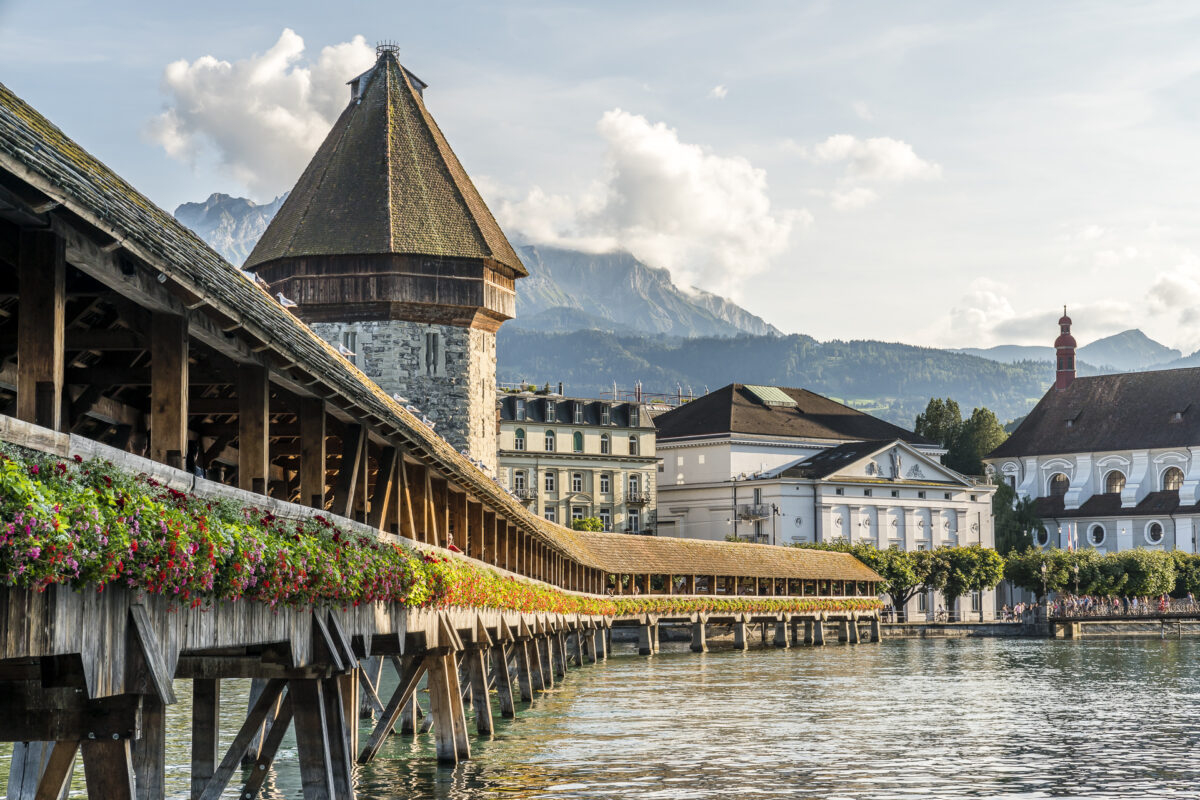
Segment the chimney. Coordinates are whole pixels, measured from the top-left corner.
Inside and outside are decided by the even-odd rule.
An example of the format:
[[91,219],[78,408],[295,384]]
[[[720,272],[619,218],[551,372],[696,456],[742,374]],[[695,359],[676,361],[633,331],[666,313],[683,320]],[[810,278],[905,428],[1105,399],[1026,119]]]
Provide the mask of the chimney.
[[1055,386],[1057,391],[1062,391],[1071,385],[1076,375],[1075,352],[1077,344],[1071,333],[1071,327],[1072,321],[1066,312],[1066,306],[1064,306],[1063,315],[1059,320],[1060,334],[1055,341],[1056,355],[1056,379]]

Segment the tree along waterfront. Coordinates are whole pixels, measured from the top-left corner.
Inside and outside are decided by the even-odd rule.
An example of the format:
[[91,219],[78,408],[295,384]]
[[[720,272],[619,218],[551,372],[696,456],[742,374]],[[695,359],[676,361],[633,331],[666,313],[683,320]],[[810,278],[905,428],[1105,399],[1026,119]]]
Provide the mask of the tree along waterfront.
[[922,592],[941,591],[947,608],[953,608],[956,600],[970,592],[993,588],[1004,578],[1005,559],[994,550],[977,545],[940,547],[930,550],[904,551],[897,547],[881,550],[869,543],[832,542],[828,543],[806,543],[791,545],[799,548],[851,553],[882,577],[881,591],[888,595],[893,608],[903,609],[912,598]]

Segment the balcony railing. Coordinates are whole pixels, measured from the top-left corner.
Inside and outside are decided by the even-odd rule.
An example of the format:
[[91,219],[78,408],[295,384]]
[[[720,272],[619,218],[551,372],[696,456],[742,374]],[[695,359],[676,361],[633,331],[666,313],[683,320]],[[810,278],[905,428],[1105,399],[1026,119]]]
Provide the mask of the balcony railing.
[[650,493],[646,492],[630,492],[626,494],[625,499],[626,504],[634,504],[643,505],[648,503],[652,500]]
[[739,520],[748,521],[754,521],[769,518],[772,510],[770,504],[740,504],[737,508],[737,516]]
[[527,487],[514,489],[513,494],[522,502],[527,503],[536,499],[537,493],[535,489]]

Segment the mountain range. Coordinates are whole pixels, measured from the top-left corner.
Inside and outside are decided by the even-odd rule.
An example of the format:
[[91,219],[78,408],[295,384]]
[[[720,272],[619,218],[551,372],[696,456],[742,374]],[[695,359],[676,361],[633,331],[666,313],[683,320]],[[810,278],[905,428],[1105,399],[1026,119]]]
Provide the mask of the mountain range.
[[[668,394],[697,395],[734,381],[806,387],[908,427],[931,396],[954,397],[964,409],[987,405],[1004,421],[1025,415],[1053,380],[1054,348],[1007,345],[982,349],[945,350],[878,341],[820,341],[804,335],[788,335],[729,300],[707,292],[676,286],[667,270],[650,266],[623,252],[593,254],[561,248],[525,244],[516,249],[531,275],[518,283],[516,318],[502,327],[497,338],[498,381],[565,382],[569,393],[595,396],[639,383],[651,390]],[[205,202],[182,204],[174,214],[235,265],[243,262],[285,198],[260,205],[244,198],[214,193]],[[1078,350],[1079,374],[1200,365],[1200,352],[1185,357],[1134,329],[1087,344]]]
[[[1093,342],[1077,349],[1077,360],[1118,371],[1134,371],[1171,366],[1184,356],[1181,351],[1163,345],[1147,336],[1141,330],[1131,329]],[[1006,363],[1025,361],[1054,362],[1056,350],[1050,346],[1002,345],[984,349],[970,348],[959,349],[955,351]]]

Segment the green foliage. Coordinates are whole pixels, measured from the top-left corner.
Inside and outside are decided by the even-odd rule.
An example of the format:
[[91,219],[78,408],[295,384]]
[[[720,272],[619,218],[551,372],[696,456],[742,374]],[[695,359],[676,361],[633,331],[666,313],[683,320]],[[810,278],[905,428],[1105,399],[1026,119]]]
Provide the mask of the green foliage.
[[980,475],[985,470],[981,459],[1006,439],[1008,435],[993,412],[985,407],[975,408],[966,420],[962,419],[959,405],[952,399],[931,398],[924,412],[917,416],[914,427],[916,433],[938,443],[948,451],[944,459],[945,465],[963,474]]
[[947,607],[952,607],[956,599],[970,592],[993,588],[1003,579],[1005,562],[1003,557],[994,550],[975,545],[967,547],[942,547],[930,552],[939,563],[934,569],[943,573],[941,589],[946,600]]
[[1007,482],[1002,481],[998,484],[992,500],[996,546],[996,550],[1004,556],[1012,552],[1025,550],[1033,545],[1032,532],[1043,531],[1045,527],[1035,512],[1035,502],[1033,498],[1018,498],[1015,491]]
[[603,523],[598,517],[584,517],[586,518],[572,519],[572,530],[583,531],[599,532],[603,531]]
[[845,542],[805,543],[791,545],[796,547],[851,553],[885,579],[880,589],[890,596],[894,608],[903,608],[916,593],[933,590],[942,591],[950,604],[957,598],[969,592],[994,587],[1004,576],[1004,559],[993,550],[974,545],[967,547],[941,547],[933,550],[903,551],[896,547],[880,550],[870,543],[850,544]]
[[947,465],[963,474],[980,475],[984,472],[983,458],[1002,443],[1008,436],[994,413],[986,408],[975,408],[970,416],[964,423],[946,460]]
[[924,412],[917,416],[914,425],[914,432],[948,449],[955,444],[963,425],[962,415],[958,404],[952,399],[931,398]]
[[1044,586],[1047,592],[1066,592],[1106,596],[1155,596],[1167,593],[1183,594],[1200,588],[1200,557],[1189,554],[1137,549],[1103,555],[1092,549],[1078,551],[1028,549],[1008,554],[1003,575],[1015,585],[1033,592],[1043,600],[1043,577],[1042,564],[1046,565]]

